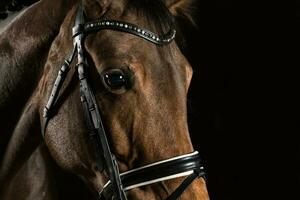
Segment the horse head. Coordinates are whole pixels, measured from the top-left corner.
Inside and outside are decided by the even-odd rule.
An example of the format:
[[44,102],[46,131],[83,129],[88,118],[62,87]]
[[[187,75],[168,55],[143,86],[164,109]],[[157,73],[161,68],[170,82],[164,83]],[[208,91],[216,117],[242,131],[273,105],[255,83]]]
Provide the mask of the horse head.
[[[120,180],[113,181],[110,176],[121,173],[125,178],[126,172],[133,169],[144,170],[143,165],[148,169],[154,169],[152,163],[158,168],[153,173],[159,173],[160,169],[166,174],[163,179],[156,177],[154,184],[150,184],[153,179],[136,183],[142,187],[133,187],[125,193],[129,199],[164,199],[179,187],[187,174],[168,174],[168,171],[177,170],[175,165],[170,165],[170,170],[158,167],[163,163],[180,162],[186,159],[196,156],[190,139],[187,120],[186,98],[192,75],[192,69],[188,62],[173,39],[174,16],[181,14],[190,6],[191,2],[183,0],[172,1],[150,0],[82,0],[72,8],[61,25],[60,31],[51,46],[44,69],[35,94],[35,101],[38,106],[38,114],[42,124],[46,124],[44,131],[44,141],[53,159],[62,169],[77,175],[97,195],[109,180],[112,184]],[[63,59],[69,55],[71,56],[67,64],[70,69],[58,91],[56,83],[54,95],[58,98],[51,101],[56,105],[49,116],[45,118],[44,106],[49,104],[49,96],[53,94],[53,85]],[[181,195],[180,199],[208,199],[204,178],[200,177],[192,182]],[[98,143],[92,144],[91,138],[104,129],[112,161],[109,165],[102,144],[104,138],[98,138]],[[87,109],[81,105],[86,101],[94,103],[100,113],[93,113],[95,108],[87,105]],[[109,171],[110,164],[116,164],[115,172]],[[115,26],[112,28],[100,28],[102,22],[107,23],[102,26]],[[99,122],[101,128],[93,126],[95,121]],[[84,75],[80,76],[80,67],[84,68]],[[120,188],[125,190],[127,186],[123,183]],[[99,26],[97,31],[92,31],[94,26]],[[72,62],[78,55],[78,63]],[[184,168],[189,163],[183,162]],[[164,43],[156,42],[165,39]],[[147,172],[149,176],[153,172]]]

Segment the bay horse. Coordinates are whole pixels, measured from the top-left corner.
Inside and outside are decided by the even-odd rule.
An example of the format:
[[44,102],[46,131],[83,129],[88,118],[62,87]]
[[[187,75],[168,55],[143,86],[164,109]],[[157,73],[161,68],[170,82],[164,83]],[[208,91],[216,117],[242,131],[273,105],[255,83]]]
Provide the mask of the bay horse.
[[1,94],[0,103],[1,162],[0,175],[0,199],[62,199],[66,198],[83,199],[184,199],[209,199],[199,155],[193,149],[189,135],[187,122],[186,97],[192,75],[192,69],[174,40],[175,34],[174,17],[179,15],[186,16],[193,1],[181,0],[122,0],[118,1],[104,0],[41,0],[29,8],[0,35],[0,90]]

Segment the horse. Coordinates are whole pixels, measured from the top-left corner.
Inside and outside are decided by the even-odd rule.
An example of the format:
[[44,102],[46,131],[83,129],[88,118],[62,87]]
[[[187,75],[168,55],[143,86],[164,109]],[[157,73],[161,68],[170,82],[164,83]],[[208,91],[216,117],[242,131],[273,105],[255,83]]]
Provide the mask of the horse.
[[[1,146],[0,199],[60,199],[64,198],[85,199],[198,199],[205,200],[209,198],[204,177],[203,167],[198,153],[194,151],[189,134],[187,122],[186,98],[192,75],[192,69],[175,40],[175,17],[186,17],[193,2],[185,0],[123,0],[119,1],[103,0],[41,0],[30,7],[9,26],[0,36],[0,93],[0,132]],[[77,58],[77,64],[73,62]]]

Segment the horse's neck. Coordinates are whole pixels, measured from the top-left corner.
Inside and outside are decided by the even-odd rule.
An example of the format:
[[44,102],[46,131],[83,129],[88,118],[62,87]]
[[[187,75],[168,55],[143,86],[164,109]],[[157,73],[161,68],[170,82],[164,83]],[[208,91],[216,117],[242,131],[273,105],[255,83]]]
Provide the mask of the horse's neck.
[[[0,200],[13,199],[31,199],[32,196],[39,197],[45,196],[49,199],[92,199],[93,197],[89,190],[86,187],[77,177],[71,174],[67,173],[60,169],[50,155],[49,152],[44,144],[40,144],[32,153],[30,157],[24,162],[22,166],[11,178],[4,181],[0,182]],[[26,185],[26,190],[24,191],[24,185]],[[24,192],[14,192],[16,191],[22,191]],[[24,183],[26,184],[19,184]],[[0,174],[1,177],[1,171]]]
[[[36,70],[38,82],[34,88],[31,96],[23,110],[21,116],[15,125],[11,135],[9,130],[4,128],[6,134],[1,134],[1,122],[0,125],[0,167],[0,189],[1,187],[1,182],[5,183],[6,180],[10,180],[15,175],[28,159],[32,152],[39,143],[39,136],[41,137],[40,128],[41,130],[40,111],[41,105],[43,106],[49,96],[47,91],[52,89],[49,87],[57,75],[59,64],[63,64],[63,58],[72,47],[73,46],[72,39],[71,28],[74,22],[75,13],[75,9],[68,9],[70,11],[61,23],[61,27],[58,34],[55,35],[55,37],[49,46],[44,56],[46,61],[40,60],[40,65],[36,64],[35,70],[27,69],[32,71]],[[10,102],[5,103],[14,106],[4,107],[8,113],[11,110],[16,109],[17,104],[13,104]],[[13,96],[20,96],[20,94],[25,95],[24,90],[22,89],[15,94],[10,94]],[[9,97],[12,102],[20,102],[20,97],[14,98]],[[25,74],[26,72],[21,71],[20,73],[25,79],[26,76],[33,77]],[[2,141],[9,141],[8,145]],[[38,69],[38,66],[43,66],[42,69]],[[6,153],[1,155],[1,150]],[[0,111],[0,120],[2,114]],[[41,71],[39,75],[37,71]],[[10,156],[12,155],[18,155],[16,156]],[[20,87],[25,87],[21,85]]]
[[[29,8],[20,16],[18,16],[0,36],[0,92],[1,96],[0,101],[0,116],[1,124],[4,124],[8,121],[16,121],[17,117],[33,90],[40,77],[49,48],[53,40],[59,31],[61,24],[69,10],[72,8],[77,0],[59,0],[55,1],[51,0],[42,0]],[[0,124],[0,132],[5,132],[13,127],[13,125],[2,127]]]

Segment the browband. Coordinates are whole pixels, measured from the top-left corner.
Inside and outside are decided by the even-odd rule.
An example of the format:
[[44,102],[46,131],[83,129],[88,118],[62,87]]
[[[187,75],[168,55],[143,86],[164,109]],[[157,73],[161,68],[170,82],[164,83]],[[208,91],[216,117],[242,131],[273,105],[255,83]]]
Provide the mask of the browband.
[[88,22],[83,25],[73,27],[73,37],[75,37],[79,34],[85,33],[96,32],[104,29],[108,29],[129,33],[138,36],[158,45],[164,45],[169,43],[174,39],[176,34],[176,30],[172,27],[166,34],[162,35],[158,35],[146,29],[142,28],[130,23],[114,20],[98,20],[100,21]]

